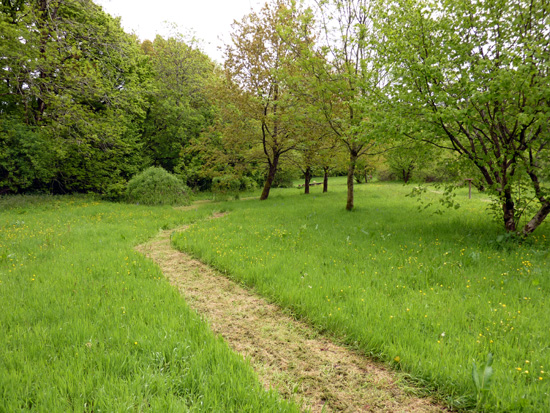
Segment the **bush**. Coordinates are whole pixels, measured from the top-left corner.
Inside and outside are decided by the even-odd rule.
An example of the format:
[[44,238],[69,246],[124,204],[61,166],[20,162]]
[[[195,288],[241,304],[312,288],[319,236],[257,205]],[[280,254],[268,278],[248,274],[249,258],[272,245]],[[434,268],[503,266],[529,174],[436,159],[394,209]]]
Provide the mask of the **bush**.
[[292,188],[294,185],[294,180],[298,178],[299,174],[295,171],[289,169],[285,169],[279,168],[276,173],[272,185],[273,188]]
[[127,193],[127,185],[125,181],[120,180],[115,181],[115,182],[108,184],[101,194],[101,198],[108,201],[119,201],[124,200],[124,198]]
[[240,187],[240,191],[252,191],[258,188],[258,184],[257,183],[252,177],[244,176],[240,179],[241,184]]
[[452,182],[460,180],[460,173],[451,165],[444,163],[437,165],[434,167],[424,170],[418,172],[417,176],[418,180],[428,183],[443,183]]
[[129,202],[147,205],[187,205],[190,203],[189,196],[189,191],[185,184],[179,179],[162,168],[158,167],[151,167],[134,176],[128,183],[127,194]]
[[395,181],[398,179],[395,175],[391,170],[387,169],[382,169],[376,172],[378,173],[376,174],[378,181],[382,182],[391,181]]
[[47,138],[27,125],[21,123],[16,120],[5,117],[0,120],[0,194],[19,193],[46,189],[48,184],[53,178],[56,172],[52,169],[53,161],[53,149]]
[[241,186],[241,182],[236,176],[232,175],[224,175],[217,177],[213,178],[212,183],[212,191],[215,199],[220,200],[227,199],[228,196],[238,194]]
[[215,200],[227,200],[229,196],[239,197],[239,192],[244,191],[251,191],[257,188],[257,183],[253,178],[245,176],[239,177],[230,174],[212,178],[212,192]]

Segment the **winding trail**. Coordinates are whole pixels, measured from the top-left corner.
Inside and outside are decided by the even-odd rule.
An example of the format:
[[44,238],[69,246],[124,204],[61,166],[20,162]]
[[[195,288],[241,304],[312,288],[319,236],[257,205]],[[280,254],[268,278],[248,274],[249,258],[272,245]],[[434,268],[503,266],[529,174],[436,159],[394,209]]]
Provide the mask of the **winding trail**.
[[[383,366],[341,346],[336,345],[304,324],[285,314],[283,310],[240,286],[209,267],[187,255],[171,248],[170,237],[174,230],[160,232],[158,236],[135,248],[157,263],[171,283],[177,287],[189,305],[206,319],[215,333],[221,335],[231,348],[250,360],[251,364],[266,388],[275,388],[283,397],[294,400],[305,410],[316,412],[344,411],[351,412],[437,412],[445,410],[428,400],[414,395],[414,389],[404,390],[404,384],[400,385],[396,376]],[[185,227],[175,231],[183,231]]]

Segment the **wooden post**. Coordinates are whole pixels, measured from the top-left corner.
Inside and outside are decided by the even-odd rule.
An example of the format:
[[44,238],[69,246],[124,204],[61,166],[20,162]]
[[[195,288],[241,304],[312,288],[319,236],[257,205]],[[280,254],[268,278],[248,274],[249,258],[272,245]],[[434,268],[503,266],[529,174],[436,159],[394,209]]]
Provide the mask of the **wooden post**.
[[473,178],[468,178],[464,180],[468,181],[469,185],[469,199],[471,199],[471,187]]

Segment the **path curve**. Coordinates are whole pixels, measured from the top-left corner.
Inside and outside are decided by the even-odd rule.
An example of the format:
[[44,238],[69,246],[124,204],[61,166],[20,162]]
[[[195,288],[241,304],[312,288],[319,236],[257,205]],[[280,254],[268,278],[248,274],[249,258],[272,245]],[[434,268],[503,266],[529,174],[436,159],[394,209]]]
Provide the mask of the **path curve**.
[[[344,411],[351,412],[441,412],[443,408],[423,399],[407,393],[398,385],[395,376],[382,365],[371,361],[348,349],[336,345],[306,325],[288,316],[278,307],[253,294],[206,265],[186,254],[173,249],[170,244],[170,237],[174,230],[161,231],[158,236],[135,248],[157,263],[166,277],[180,292],[190,306],[207,320],[215,333],[220,334],[233,350],[250,359],[251,364],[266,388],[275,388],[283,397],[294,400],[305,410],[316,412]],[[184,226],[176,231],[186,230]]]

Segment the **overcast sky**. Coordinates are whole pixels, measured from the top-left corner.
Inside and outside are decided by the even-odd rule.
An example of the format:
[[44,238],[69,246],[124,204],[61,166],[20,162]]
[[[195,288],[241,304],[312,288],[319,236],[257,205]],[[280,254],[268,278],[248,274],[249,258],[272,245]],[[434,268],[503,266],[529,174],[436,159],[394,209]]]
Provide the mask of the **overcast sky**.
[[174,32],[166,22],[175,23],[178,27],[178,32],[186,34],[191,30],[197,38],[203,41],[201,49],[213,59],[222,64],[222,53],[217,49],[230,41],[231,25],[235,19],[240,21],[252,9],[259,11],[265,0],[146,0],[94,0],[95,3],[101,5],[105,11],[115,17],[120,17],[123,28],[128,32],[135,32],[141,40],[149,39],[153,40],[157,33],[165,37]]

